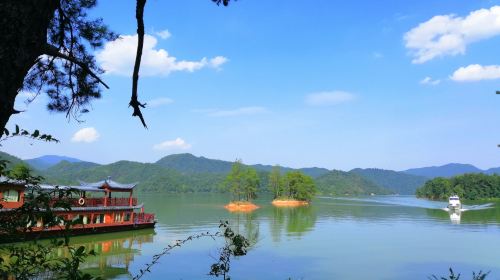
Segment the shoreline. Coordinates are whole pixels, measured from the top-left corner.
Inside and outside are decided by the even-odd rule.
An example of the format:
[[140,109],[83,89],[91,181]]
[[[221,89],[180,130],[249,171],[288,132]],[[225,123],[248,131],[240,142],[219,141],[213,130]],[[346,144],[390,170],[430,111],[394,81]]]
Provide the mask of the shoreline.
[[260,208],[260,207],[256,205],[251,202],[245,201],[233,201],[223,207],[229,211],[232,212],[250,212]]
[[308,201],[304,201],[291,199],[276,199],[272,201],[272,203],[273,205],[279,207],[291,207],[306,206],[310,205]]

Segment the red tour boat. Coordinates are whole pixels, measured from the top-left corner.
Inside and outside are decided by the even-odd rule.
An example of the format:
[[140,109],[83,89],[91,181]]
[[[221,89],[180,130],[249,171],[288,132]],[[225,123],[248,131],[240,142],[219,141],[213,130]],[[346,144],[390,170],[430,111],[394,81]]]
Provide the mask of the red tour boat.
[[[70,199],[71,210],[59,208],[52,208],[53,212],[67,220],[71,220],[79,217],[82,223],[73,226],[69,234],[73,235],[114,232],[119,231],[141,229],[154,227],[155,223],[154,214],[144,213],[144,207],[142,203],[138,204],[137,199],[132,196],[134,187],[138,184],[122,184],[112,181],[109,176],[106,180],[93,183],[86,183],[82,182],[80,186],[58,186],[59,189],[74,189],[78,191],[79,197]],[[26,190],[26,185],[19,182],[2,177],[0,180],[0,203],[2,207],[0,210],[1,215],[9,215],[9,212],[23,205],[24,201],[24,193]],[[41,238],[61,235],[65,229],[65,224],[52,227],[43,227],[43,221],[38,221],[37,225],[31,231],[27,232],[27,236],[33,238]],[[57,187],[46,185],[41,185],[41,190],[53,190]],[[117,193],[121,193],[118,198],[112,196]],[[3,238],[0,237],[0,243]]]

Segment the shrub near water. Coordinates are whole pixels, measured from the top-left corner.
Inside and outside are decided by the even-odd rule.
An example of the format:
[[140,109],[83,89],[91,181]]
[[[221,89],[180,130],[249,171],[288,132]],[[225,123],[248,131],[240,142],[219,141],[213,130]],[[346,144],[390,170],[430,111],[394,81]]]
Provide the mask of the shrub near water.
[[500,176],[496,175],[476,174],[466,174],[448,178],[444,178],[440,177],[427,181],[423,187],[417,189],[416,193],[417,197],[422,197],[436,200],[445,199],[452,195],[457,195],[464,199],[471,200],[483,199],[500,198]]

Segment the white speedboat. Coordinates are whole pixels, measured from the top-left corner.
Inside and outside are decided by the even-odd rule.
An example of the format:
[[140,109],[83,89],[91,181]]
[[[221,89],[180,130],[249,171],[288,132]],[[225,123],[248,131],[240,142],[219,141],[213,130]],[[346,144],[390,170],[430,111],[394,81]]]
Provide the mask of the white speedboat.
[[448,209],[449,208],[451,210],[457,210],[461,209],[461,203],[459,197],[457,195],[453,195],[449,197]]

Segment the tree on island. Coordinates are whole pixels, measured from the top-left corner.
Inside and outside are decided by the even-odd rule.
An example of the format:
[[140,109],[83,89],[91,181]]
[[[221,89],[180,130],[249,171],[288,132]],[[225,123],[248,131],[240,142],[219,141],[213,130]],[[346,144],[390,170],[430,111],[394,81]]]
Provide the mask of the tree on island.
[[317,191],[314,181],[312,177],[306,175],[300,171],[293,171],[286,173],[283,179],[283,191],[282,195],[277,198],[284,199],[290,199],[302,201],[309,201],[313,198]]
[[281,173],[281,169],[279,165],[275,165],[277,166],[274,166],[269,174],[268,179],[268,185],[269,189],[273,194],[273,199],[276,199],[282,196],[283,192],[283,179]]
[[256,198],[259,185],[260,185],[260,180],[255,169],[250,167],[247,167],[244,174],[244,192],[243,192],[247,201],[249,201]]
[[257,192],[260,182],[259,178],[255,169],[244,165],[241,160],[236,160],[232,165],[231,170],[224,181],[225,189],[230,192],[233,201],[243,201],[241,200],[250,201],[257,197]]

